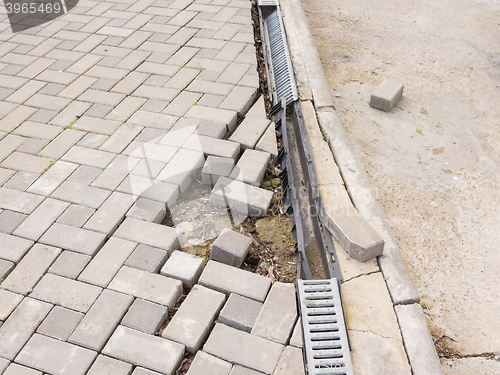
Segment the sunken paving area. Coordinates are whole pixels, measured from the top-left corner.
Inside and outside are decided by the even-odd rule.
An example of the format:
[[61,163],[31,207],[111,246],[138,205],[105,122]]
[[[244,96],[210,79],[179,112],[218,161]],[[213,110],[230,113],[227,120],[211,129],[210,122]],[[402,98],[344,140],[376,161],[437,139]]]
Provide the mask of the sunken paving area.
[[4,8],[0,8],[0,299],[0,374],[7,375],[129,375],[174,374],[187,355],[193,358],[187,375],[303,374],[300,327],[293,284],[271,283],[271,279],[239,269],[250,247],[250,239],[229,229],[221,231],[208,262],[182,251],[182,230],[161,224],[169,208],[173,208],[196,178],[212,190],[208,204],[226,207],[243,214],[266,215],[274,193],[259,187],[269,162],[277,157],[274,125],[266,118],[263,98],[258,97],[259,80],[249,0],[136,0],[98,1],[80,0],[77,6],[61,18],[12,34]]

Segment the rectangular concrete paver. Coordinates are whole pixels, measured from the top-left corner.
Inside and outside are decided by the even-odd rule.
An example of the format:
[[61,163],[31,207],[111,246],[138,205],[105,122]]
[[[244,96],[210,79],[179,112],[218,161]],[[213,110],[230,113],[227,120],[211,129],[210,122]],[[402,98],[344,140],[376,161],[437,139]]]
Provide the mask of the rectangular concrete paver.
[[228,375],[232,367],[231,363],[225,361],[204,352],[200,350],[196,354],[194,359],[186,375]]
[[107,198],[111,193],[107,190],[102,189],[95,187],[91,187],[83,184],[70,181],[65,181],[52,193],[51,197],[57,199],[97,209]]
[[121,322],[122,325],[150,334],[155,334],[163,324],[167,316],[168,311],[167,307],[163,306],[141,299],[136,299]]
[[64,341],[66,341],[82,319],[84,315],[81,313],[58,306],[55,306],[44,320],[37,330],[38,333],[58,339]]
[[74,172],[78,165],[62,161],[58,161],[36,181],[28,188],[27,192],[42,195],[48,196],[68,177]]
[[301,349],[291,346],[287,346],[284,350],[273,375],[305,375],[305,369],[303,359],[303,354]]
[[88,255],[94,255],[103,245],[106,236],[103,234],[58,223],[54,223],[44,235],[40,238],[39,242],[54,246]]
[[88,375],[129,375],[132,370],[132,364],[128,363],[105,356],[99,355],[87,374]]
[[21,259],[32,246],[35,242],[4,233],[0,233],[0,258],[11,261],[17,264]]
[[37,195],[23,192],[3,187],[0,187],[0,208],[3,209],[14,211],[26,214],[30,214],[44,199],[44,197]]
[[10,292],[6,290],[0,289],[0,321],[5,321],[7,318],[23,299],[22,295]]
[[125,215],[129,209],[134,203],[136,199],[130,195],[114,191],[87,222],[83,228],[107,234],[111,234],[118,226],[120,222],[124,219]]
[[42,375],[42,372],[14,363],[11,363],[3,374],[4,375]]
[[247,116],[231,136],[228,140],[240,143],[243,149],[249,148],[253,149],[261,137],[267,129],[270,123],[270,121],[264,118],[259,117]]

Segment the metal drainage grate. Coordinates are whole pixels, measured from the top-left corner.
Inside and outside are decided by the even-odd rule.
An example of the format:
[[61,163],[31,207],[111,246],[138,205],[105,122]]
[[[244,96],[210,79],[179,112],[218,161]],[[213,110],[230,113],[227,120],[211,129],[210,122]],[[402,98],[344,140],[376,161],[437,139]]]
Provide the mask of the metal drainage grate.
[[344,315],[337,279],[333,278],[328,280],[298,280],[298,293],[302,320],[305,361],[308,375],[353,375],[353,369],[351,361]]

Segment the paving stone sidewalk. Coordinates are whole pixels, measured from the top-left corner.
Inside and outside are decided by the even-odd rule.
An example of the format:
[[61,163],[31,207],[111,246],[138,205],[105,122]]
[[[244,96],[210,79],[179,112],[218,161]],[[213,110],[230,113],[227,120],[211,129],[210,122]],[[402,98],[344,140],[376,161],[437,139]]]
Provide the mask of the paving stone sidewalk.
[[[273,125],[265,116],[264,102],[258,99],[259,78],[249,0],[81,0],[69,12],[55,20],[12,34],[5,7],[0,6],[0,281],[0,375],[39,374],[62,375],[119,375],[174,374],[187,354],[195,357],[187,375],[296,374],[303,364],[293,284],[282,284],[237,268],[248,251],[248,243],[237,237],[233,246],[227,239],[219,250],[219,259],[208,262],[180,251],[183,243],[181,230],[160,224],[196,178],[217,189],[212,193],[211,204],[229,206],[236,212],[265,215],[273,194],[259,187],[268,163],[278,155]],[[166,318],[184,293],[188,295],[164,329]],[[257,157],[258,163],[248,163],[248,157]]]

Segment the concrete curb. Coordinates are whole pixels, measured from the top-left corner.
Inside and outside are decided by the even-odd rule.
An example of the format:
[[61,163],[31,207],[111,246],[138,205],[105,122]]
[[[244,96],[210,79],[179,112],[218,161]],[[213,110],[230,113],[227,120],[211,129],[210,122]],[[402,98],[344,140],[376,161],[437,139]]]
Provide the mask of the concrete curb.
[[[331,94],[301,2],[297,0],[282,0],[285,10],[285,25],[301,100],[313,100],[316,113],[321,130],[328,143],[343,178],[346,188],[355,207],[360,213],[385,241],[384,254],[377,259],[382,272],[400,323],[400,327],[406,352],[414,374],[441,373],[440,366],[435,370],[437,354],[424,316],[412,310],[414,319],[410,319],[401,305],[411,305],[413,309],[418,308],[420,299],[418,292],[410,276],[400,252],[378,203],[360,162],[354,150],[340,118],[335,110]],[[419,348],[419,352],[410,348]],[[428,354],[426,357],[420,353]]]

